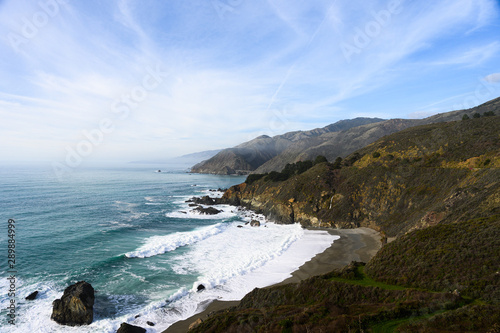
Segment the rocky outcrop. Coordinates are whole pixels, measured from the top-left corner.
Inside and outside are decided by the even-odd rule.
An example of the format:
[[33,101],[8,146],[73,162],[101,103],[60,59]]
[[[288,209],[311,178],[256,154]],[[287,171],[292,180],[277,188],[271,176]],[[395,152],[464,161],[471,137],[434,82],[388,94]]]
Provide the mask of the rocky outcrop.
[[53,313],[52,311],[51,319],[62,325],[75,326],[92,324],[93,319],[94,289],[90,284],[84,281],[81,281],[69,286],[65,289],[61,299],[56,299],[53,303]]
[[189,202],[200,205],[213,205],[217,204],[216,199],[208,196],[205,196],[201,197],[194,197],[186,201],[187,202]]
[[33,292],[24,298],[27,300],[35,300],[39,292],[37,291],[35,291]]
[[221,213],[222,211],[212,207],[209,207],[205,208],[201,206],[199,206],[193,209],[193,211],[203,215],[215,215]]
[[253,220],[250,222],[250,226],[253,227],[260,227],[260,225],[261,225],[259,221],[255,220]]
[[137,326],[136,326],[126,323],[122,323],[119,329],[118,329],[116,333],[145,333],[146,331],[147,330],[141,327]]

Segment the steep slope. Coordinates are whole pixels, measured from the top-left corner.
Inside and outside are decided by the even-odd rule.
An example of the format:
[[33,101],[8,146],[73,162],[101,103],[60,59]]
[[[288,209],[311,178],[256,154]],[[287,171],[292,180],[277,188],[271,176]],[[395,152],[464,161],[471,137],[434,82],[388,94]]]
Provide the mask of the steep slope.
[[344,227],[369,226],[397,239],[385,245],[367,264],[353,263],[341,270],[293,284],[255,290],[245,296],[237,307],[211,315],[189,332],[447,332],[498,332],[500,328],[500,257],[498,253],[500,246],[500,115],[475,119],[419,126],[390,135],[350,155],[341,164],[319,163],[301,174],[287,175],[288,179],[279,181],[279,173],[249,177],[246,183],[232,187],[224,194],[223,202],[247,206],[287,223],[298,221],[305,225]]
[[485,112],[494,110],[499,108],[500,102],[500,97],[481,105],[467,110],[452,111],[428,117],[424,119],[393,119],[376,123],[364,125],[331,133],[326,133],[312,139],[308,139],[291,144],[289,147],[280,154],[274,157],[256,169],[253,173],[263,173],[282,170],[286,164],[301,161],[314,159],[317,155],[324,155],[329,161],[333,161],[338,157],[344,157],[358,149],[364,147],[382,137],[402,130],[408,128],[420,125],[459,120],[466,114],[471,118],[475,112],[482,114]]
[[285,181],[272,181],[266,176],[250,184],[243,184],[232,187],[223,195],[226,202],[241,204],[262,212],[283,223],[299,222],[305,225],[339,227],[352,227],[365,226],[384,231],[389,236],[395,236],[444,221],[451,221],[483,217],[493,212],[500,212],[499,202],[500,174],[500,116],[413,127],[385,137],[347,157],[339,171],[333,164],[322,163],[299,175],[294,176]]
[[482,113],[498,109],[500,98],[493,100],[471,109],[447,112],[422,119],[398,119],[386,120],[375,118],[357,118],[350,120],[343,120],[325,127],[307,131],[295,131],[272,137],[262,136],[232,148],[225,149],[212,158],[197,164],[191,168],[191,172],[198,173],[225,174],[237,174],[260,173],[282,170],[286,164],[315,158],[318,155],[323,155],[332,162],[337,157],[344,157],[356,150],[361,148],[373,142],[382,137],[410,127],[427,124],[460,120],[464,114],[472,118],[474,113]]
[[357,118],[350,120],[343,120],[327,126],[323,128],[319,128],[308,131],[301,131],[289,132],[282,135],[278,135],[272,138],[264,135],[244,143],[232,148],[225,149],[213,157],[192,167],[191,172],[196,173],[221,174],[247,174],[256,169],[267,161],[280,154],[290,146],[295,143],[310,140],[314,140],[314,138],[327,133],[335,132],[344,130],[362,125],[383,121],[383,119],[375,118]]

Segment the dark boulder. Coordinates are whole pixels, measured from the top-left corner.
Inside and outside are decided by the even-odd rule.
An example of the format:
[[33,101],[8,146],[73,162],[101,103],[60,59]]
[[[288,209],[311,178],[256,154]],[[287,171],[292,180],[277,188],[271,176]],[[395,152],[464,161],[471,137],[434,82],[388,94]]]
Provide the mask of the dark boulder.
[[131,325],[127,323],[122,323],[120,327],[117,331],[116,333],[145,333],[146,331],[147,330],[143,328],[138,326]]
[[208,196],[204,196],[202,197],[193,197],[185,202],[189,202],[194,203],[196,204],[201,205],[213,205],[217,204],[217,199],[212,198]]
[[94,288],[88,283],[84,281],[81,281],[69,286],[65,289],[62,297],[53,301],[53,309],[51,319],[62,325],[74,326],[91,324],[93,320],[93,307],[95,298],[94,295]]
[[155,326],[155,323],[154,323],[150,321],[145,322],[150,326]]
[[253,220],[250,222],[250,226],[255,227],[259,227],[261,225],[259,221],[255,220]]
[[212,207],[205,208],[200,206],[194,209],[194,211],[199,213],[203,215],[215,215],[223,211],[216,209]]
[[200,292],[206,289],[206,288],[203,284],[200,284],[199,286],[198,284],[197,291]]
[[33,292],[26,297],[24,298],[27,300],[32,300],[36,299],[37,295],[38,295],[38,291],[35,291]]

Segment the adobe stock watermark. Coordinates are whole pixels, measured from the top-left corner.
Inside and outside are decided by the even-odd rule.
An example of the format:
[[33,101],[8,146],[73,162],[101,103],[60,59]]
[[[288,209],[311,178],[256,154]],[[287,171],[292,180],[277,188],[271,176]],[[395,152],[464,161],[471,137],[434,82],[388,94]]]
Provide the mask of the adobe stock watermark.
[[88,130],[82,130],[83,139],[73,145],[66,145],[65,149],[66,151],[64,161],[56,161],[52,162],[52,168],[54,173],[61,182],[64,176],[72,171],[71,170],[78,167],[83,163],[84,159],[93,153],[95,147],[100,146],[104,141],[106,137],[114,131],[117,121],[126,119],[134,109],[136,109],[140,104],[146,100],[150,92],[159,87],[170,74],[162,70],[162,66],[159,62],[155,68],[146,67],[146,73],[143,77],[141,83],[135,86],[126,93],[121,95],[120,98],[115,99],[110,105],[110,111],[114,116],[102,118],[98,123],[95,128]]
[[473,93],[467,95],[461,103],[454,104],[453,109],[456,110],[462,110],[469,109],[478,105],[486,101],[494,98],[500,96],[500,73],[496,73],[483,77],[478,78],[479,83],[477,84],[475,89]]
[[7,36],[7,38],[11,46],[16,52],[21,53],[21,46],[26,44],[40,33],[41,30],[49,24],[50,20],[59,15],[63,6],[68,5],[68,0],[44,0],[38,2],[39,10],[34,13],[31,17],[21,17],[20,31],[16,32],[10,31]]
[[245,1],[243,0],[211,0],[211,3],[213,7],[216,11],[220,19],[224,19],[227,13],[234,13],[237,7],[241,6],[241,4]]
[[386,9],[381,10],[377,12],[372,11],[371,15],[373,19],[366,23],[362,29],[357,26],[354,30],[354,35],[352,39],[352,43],[342,42],[340,45],[343,55],[347,63],[351,62],[353,56],[361,53],[363,49],[369,46],[371,42],[381,34],[384,28],[390,24],[394,15],[401,13],[403,9],[402,6],[403,0],[391,0],[388,4]]

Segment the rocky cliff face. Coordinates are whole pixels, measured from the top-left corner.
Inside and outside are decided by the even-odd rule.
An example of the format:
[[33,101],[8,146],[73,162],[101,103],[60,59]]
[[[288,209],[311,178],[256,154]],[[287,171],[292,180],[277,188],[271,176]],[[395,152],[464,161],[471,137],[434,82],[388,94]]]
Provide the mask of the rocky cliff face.
[[500,161],[500,116],[419,126],[390,135],[350,155],[344,160],[339,170],[329,163],[322,163],[285,181],[270,181],[265,177],[250,184],[240,184],[229,189],[224,195],[222,200],[228,203],[239,204],[263,213],[281,223],[299,222],[304,225],[346,228],[364,226],[383,231],[389,236],[395,236],[441,223],[450,223],[454,221],[488,216],[493,213],[500,213]]

